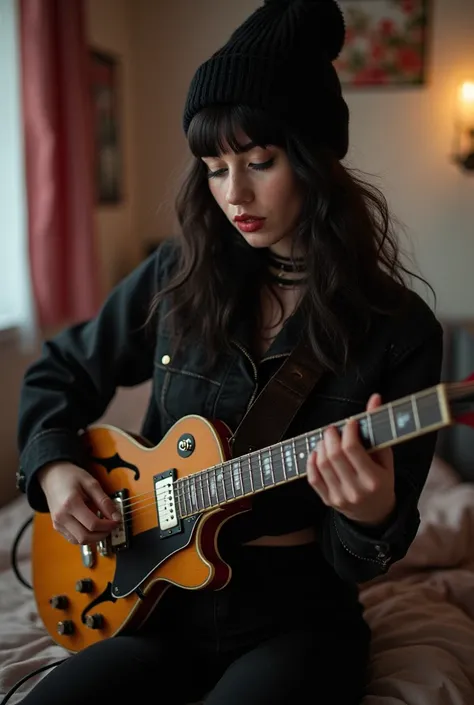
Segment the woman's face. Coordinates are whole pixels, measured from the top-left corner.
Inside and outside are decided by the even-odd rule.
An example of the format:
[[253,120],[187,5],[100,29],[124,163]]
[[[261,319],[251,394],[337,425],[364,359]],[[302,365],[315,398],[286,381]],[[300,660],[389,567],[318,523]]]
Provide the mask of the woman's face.
[[279,147],[271,146],[264,148],[253,145],[245,135],[239,135],[239,142],[247,147],[242,153],[226,152],[217,157],[203,157],[208,170],[210,190],[217,203],[230,221],[252,247],[261,248],[269,248],[277,254],[289,257],[294,232],[301,212],[303,200],[302,193],[285,151]]

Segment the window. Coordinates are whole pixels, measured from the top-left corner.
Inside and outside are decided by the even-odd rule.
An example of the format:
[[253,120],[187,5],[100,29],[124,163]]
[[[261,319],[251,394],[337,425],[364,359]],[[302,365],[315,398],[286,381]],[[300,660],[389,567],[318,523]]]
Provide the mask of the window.
[[32,310],[28,261],[27,208],[24,166],[21,109],[20,68],[17,5],[16,0],[0,0],[0,330],[19,328],[24,332],[32,329]]

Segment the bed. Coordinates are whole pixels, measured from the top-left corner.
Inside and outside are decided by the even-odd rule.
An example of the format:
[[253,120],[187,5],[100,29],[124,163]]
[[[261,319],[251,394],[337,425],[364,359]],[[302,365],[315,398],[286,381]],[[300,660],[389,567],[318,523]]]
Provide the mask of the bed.
[[[420,501],[421,527],[407,555],[384,576],[360,587],[367,620],[373,631],[373,641],[366,693],[361,705],[474,705],[474,430],[454,427],[440,433],[436,454]],[[11,568],[11,548],[18,530],[31,513],[23,496],[19,496],[0,511],[0,698],[27,673],[66,657],[67,653],[53,642],[43,627],[36,612],[33,593],[21,584]],[[458,322],[446,325],[446,346],[443,376],[446,381],[462,380],[474,370],[474,325]],[[138,429],[140,414],[149,391],[145,388],[119,392],[104,420],[133,431]],[[30,579],[30,536],[28,528],[18,546],[19,569],[25,578]],[[18,703],[44,673],[27,681],[10,699],[9,704]],[[136,421],[130,422],[131,413]]]

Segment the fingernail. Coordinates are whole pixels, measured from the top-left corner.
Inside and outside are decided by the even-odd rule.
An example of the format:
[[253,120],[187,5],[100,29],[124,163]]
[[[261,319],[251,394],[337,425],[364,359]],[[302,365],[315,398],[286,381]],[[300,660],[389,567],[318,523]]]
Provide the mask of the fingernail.
[[119,521],[121,520],[121,516],[119,512],[114,512],[112,515],[112,519],[115,521]]

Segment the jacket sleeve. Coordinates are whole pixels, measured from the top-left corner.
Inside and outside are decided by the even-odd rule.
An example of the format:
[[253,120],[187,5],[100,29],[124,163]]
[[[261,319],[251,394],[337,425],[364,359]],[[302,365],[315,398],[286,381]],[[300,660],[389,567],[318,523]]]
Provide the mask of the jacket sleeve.
[[164,246],[161,245],[110,293],[97,316],[93,319],[68,328],[43,344],[41,355],[26,371],[20,392],[18,424],[18,441],[20,460],[17,481],[18,488],[25,492],[32,508],[39,511],[47,511],[46,500],[35,477],[37,471],[46,463],[63,460],[85,467],[86,460],[79,432],[98,419],[105,411],[119,386],[135,386],[152,377],[156,322],[145,324],[152,299],[160,285],[160,272]]
[[[429,471],[435,451],[437,432],[431,432],[393,446],[395,477],[396,507],[392,515],[383,526],[367,528],[347,519],[344,515],[331,508],[326,515],[323,533],[323,547],[326,557],[341,577],[351,582],[360,583],[370,580],[388,571],[390,565],[405,556],[418,531],[420,520],[418,501]],[[381,393],[383,402],[388,402],[436,385],[440,382],[443,350],[443,338],[442,327],[437,323],[423,341],[400,353],[390,369],[389,379],[383,389],[377,391]]]

